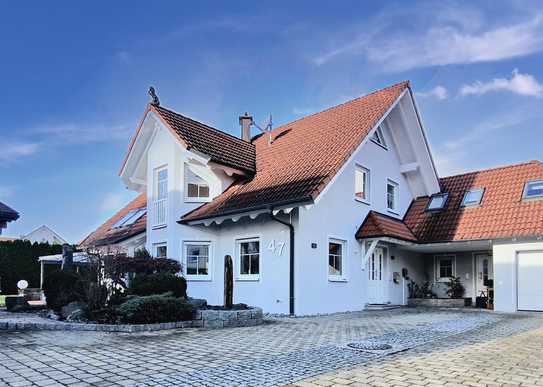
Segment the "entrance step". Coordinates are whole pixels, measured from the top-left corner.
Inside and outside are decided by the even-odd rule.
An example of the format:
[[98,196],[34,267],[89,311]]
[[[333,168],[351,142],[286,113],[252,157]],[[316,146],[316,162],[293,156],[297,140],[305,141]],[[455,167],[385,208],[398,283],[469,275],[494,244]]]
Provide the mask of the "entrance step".
[[365,310],[370,310],[368,311],[377,310],[387,310],[396,309],[401,307],[401,305],[387,304],[367,304],[365,308]]

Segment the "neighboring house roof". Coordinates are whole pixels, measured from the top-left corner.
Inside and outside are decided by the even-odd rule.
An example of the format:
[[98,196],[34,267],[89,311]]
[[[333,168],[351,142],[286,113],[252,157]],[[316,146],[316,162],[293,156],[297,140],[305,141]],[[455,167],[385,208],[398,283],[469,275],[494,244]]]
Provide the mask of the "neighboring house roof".
[[6,205],[4,203],[0,202],[0,222],[7,222],[17,220],[19,217],[19,213]]
[[[404,223],[410,229],[420,242],[461,241],[472,240],[538,236],[543,235],[543,200],[522,200],[526,181],[543,179],[543,165],[539,160],[530,162],[451,176],[440,179],[442,191],[449,194],[447,202],[443,210],[436,212],[429,212],[425,211],[429,198],[425,197],[419,198],[414,201],[404,217]],[[484,192],[480,206],[462,208],[461,204],[466,190],[484,188]]]
[[43,235],[39,235],[42,232],[49,236],[46,238],[50,243],[65,244],[69,243],[62,237],[57,233],[49,227],[44,224],[25,235],[22,235],[20,239],[24,240],[28,240],[37,242],[41,242],[40,236],[41,236],[43,240]]
[[96,246],[103,246],[118,243],[142,233],[146,231],[146,214],[142,216],[135,222],[127,226],[115,228],[112,228],[112,226],[132,211],[146,208],[146,193],[143,193],[129,203],[83,240],[80,244],[81,247],[86,248]]
[[235,182],[224,192],[212,201],[183,216],[181,221],[188,221],[218,216],[255,209],[314,200],[336,174],[342,166],[399,97],[409,86],[408,81],[397,84],[315,114],[297,120],[277,128],[272,132],[273,144],[269,146],[267,134],[252,140],[256,147],[256,173],[252,179]]
[[387,237],[403,240],[416,243],[417,239],[413,234],[411,230],[400,220],[384,214],[382,214],[372,210],[368,214],[356,234],[356,238],[361,239]]

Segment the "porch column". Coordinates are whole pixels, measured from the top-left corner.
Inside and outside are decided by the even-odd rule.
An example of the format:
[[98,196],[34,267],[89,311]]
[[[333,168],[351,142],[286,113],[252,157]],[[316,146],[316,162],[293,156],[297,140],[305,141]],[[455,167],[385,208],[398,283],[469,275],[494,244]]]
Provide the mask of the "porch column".
[[40,261],[40,290],[44,289],[43,288],[44,276],[44,260]]

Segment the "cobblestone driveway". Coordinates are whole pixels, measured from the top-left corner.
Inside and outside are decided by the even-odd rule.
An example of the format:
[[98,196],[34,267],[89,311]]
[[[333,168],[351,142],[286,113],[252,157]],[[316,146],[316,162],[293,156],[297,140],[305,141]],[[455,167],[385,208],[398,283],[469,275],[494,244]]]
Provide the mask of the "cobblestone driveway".
[[[211,331],[187,330],[133,334],[86,332],[0,332],[0,384],[12,386],[41,385],[169,385],[269,385],[294,382],[321,385],[387,382],[433,384],[434,380],[449,381],[450,375],[463,376],[455,382],[485,380],[516,382],[518,378],[535,383],[543,373],[543,341],[543,316],[537,314],[508,316],[479,312],[437,311],[407,309],[403,310],[352,313],[323,317],[291,319],[275,319],[262,326]],[[386,356],[375,352],[364,352],[346,348],[347,343],[370,340],[392,344]],[[484,371],[486,380],[474,367],[484,368],[487,360],[496,363]],[[528,379],[527,370],[533,365],[540,368],[532,370]],[[309,377],[314,378],[303,382],[296,382]],[[448,377],[436,376],[441,372]],[[464,373],[466,367],[473,371]],[[335,370],[340,373],[326,373]]]

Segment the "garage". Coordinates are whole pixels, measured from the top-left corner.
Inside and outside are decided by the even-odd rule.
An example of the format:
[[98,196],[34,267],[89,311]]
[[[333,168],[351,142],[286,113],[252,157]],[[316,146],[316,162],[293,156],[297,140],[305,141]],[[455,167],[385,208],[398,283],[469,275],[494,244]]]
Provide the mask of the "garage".
[[533,311],[543,311],[543,251],[526,251],[517,253],[517,294],[518,310]]

